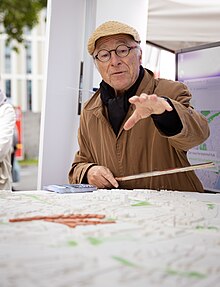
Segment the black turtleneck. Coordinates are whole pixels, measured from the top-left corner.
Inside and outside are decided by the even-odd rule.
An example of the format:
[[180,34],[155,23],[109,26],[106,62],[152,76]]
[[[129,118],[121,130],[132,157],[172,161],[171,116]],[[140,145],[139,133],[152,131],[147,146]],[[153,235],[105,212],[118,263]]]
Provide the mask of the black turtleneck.
[[100,84],[101,98],[103,102],[107,107],[109,120],[112,127],[116,135],[118,134],[119,130],[124,119],[128,111],[130,105],[129,98],[135,95],[138,88],[144,76],[144,69],[141,65],[139,75],[136,81],[124,94],[119,96],[115,95],[115,93],[114,89],[105,82],[103,80]]

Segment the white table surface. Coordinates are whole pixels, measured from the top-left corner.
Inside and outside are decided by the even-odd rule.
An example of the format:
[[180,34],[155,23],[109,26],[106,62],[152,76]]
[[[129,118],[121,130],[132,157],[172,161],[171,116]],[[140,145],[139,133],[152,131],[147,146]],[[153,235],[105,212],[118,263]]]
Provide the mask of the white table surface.
[[[152,287],[156,286],[165,287],[192,287],[219,286],[220,278],[220,194],[207,194],[179,192],[140,190],[99,190],[93,193],[81,194],[59,194],[43,191],[8,192],[0,191],[0,287],[23,287],[27,286],[52,287],[79,287],[84,286],[93,287],[115,287],[119,286],[134,287]],[[74,213],[88,213],[105,214],[106,220],[114,219],[116,223],[91,226],[78,226],[72,229],[62,224],[42,221],[17,222],[13,223],[8,220],[14,218],[42,215],[69,214]]]

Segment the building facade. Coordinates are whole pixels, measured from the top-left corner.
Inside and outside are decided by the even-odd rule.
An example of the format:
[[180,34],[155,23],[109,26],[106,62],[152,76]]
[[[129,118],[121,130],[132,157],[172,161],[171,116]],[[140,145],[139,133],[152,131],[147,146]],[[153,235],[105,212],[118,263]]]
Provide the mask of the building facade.
[[45,43],[46,21],[46,10],[42,10],[39,16],[39,24],[32,30],[26,30],[24,35],[25,43],[18,45],[19,52],[13,51],[13,45],[17,43],[11,43],[8,47],[6,44],[6,39],[7,35],[3,34],[0,34],[0,71],[2,88],[13,105],[20,107],[23,112],[28,111],[37,112],[41,112],[41,107],[43,91],[44,71],[44,57]]

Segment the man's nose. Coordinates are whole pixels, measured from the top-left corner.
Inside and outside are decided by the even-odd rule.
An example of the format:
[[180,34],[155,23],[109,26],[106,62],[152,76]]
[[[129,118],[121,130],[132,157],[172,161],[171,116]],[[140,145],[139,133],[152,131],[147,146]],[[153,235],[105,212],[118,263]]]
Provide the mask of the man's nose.
[[115,51],[111,51],[111,56],[110,61],[112,65],[119,65],[117,64],[121,63],[121,58],[117,55]]

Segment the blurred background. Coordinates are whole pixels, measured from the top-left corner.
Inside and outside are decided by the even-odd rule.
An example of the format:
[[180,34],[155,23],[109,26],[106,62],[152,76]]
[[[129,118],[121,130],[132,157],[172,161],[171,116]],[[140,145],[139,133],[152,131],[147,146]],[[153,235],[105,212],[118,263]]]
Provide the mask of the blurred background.
[[46,14],[47,0],[39,0],[35,1],[25,0],[21,1],[13,0],[0,0],[0,65],[1,87],[14,107],[16,111],[17,146],[13,176],[14,180],[13,186],[14,190],[23,190],[36,189],[37,185],[37,171],[39,148],[40,125],[44,75],[44,61],[46,22]]

